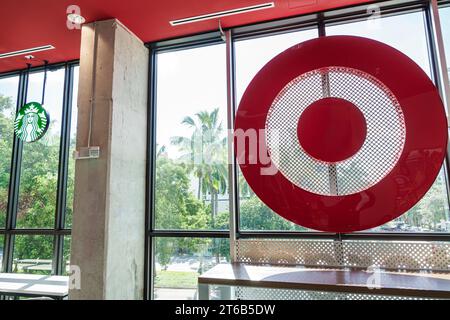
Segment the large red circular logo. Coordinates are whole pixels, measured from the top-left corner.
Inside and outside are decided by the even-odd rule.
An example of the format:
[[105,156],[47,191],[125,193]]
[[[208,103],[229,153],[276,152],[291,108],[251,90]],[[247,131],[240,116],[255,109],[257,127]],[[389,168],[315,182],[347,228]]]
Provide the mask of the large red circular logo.
[[254,78],[245,92],[238,109],[235,124],[235,152],[243,174],[252,189],[266,205],[283,217],[295,223],[316,230],[335,232],[349,232],[373,228],[396,218],[408,210],[422,198],[434,182],[444,160],[447,141],[447,123],[443,105],[436,88],[425,73],[410,59],[399,51],[379,42],[359,37],[333,36],[315,39],[293,46],[271,60]]

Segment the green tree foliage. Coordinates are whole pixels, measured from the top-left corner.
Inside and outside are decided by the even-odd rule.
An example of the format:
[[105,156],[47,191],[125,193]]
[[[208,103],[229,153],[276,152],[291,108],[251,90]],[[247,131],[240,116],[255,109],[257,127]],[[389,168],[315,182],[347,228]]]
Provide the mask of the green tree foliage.
[[190,137],[174,137],[170,140],[174,145],[178,146],[183,153],[179,160],[187,165],[190,172],[193,172],[198,181],[198,200],[202,195],[204,200],[208,193],[211,198],[211,211],[212,219],[215,218],[218,212],[218,194],[226,194],[228,174],[226,158],[226,137],[224,137],[224,132],[223,127],[218,115],[220,109],[216,108],[212,112],[202,111],[198,113],[193,117],[189,116],[184,118],[181,124],[185,125],[192,129],[192,133]]
[[395,222],[403,223],[405,227],[412,231],[442,231],[440,232],[450,231],[447,224],[450,222],[448,202],[446,196],[446,188],[443,175],[439,175],[435,182],[425,196],[411,209],[405,214],[398,218]]
[[[21,181],[19,191],[19,204],[17,216],[17,228],[53,228],[55,219],[56,201],[59,159],[60,138],[59,135],[52,133],[57,123],[53,120],[46,135],[37,142],[24,144],[23,150],[21,174]],[[37,236],[22,236],[16,238],[14,250],[14,258],[19,260],[26,259],[52,259],[53,253],[53,237]]]
[[240,221],[242,230],[305,230],[305,228],[299,227],[288,221],[276,214],[255,196],[251,196],[250,198],[245,200],[241,201],[240,212]]
[[209,218],[205,211],[205,207],[201,201],[195,198],[190,190],[190,185],[189,172],[187,168],[184,164],[177,164],[172,160],[164,156],[157,157],[156,184],[155,188],[156,192],[155,199],[157,227],[161,229],[205,229],[209,222]]
[[[52,127],[57,124],[53,121],[45,137],[34,143],[24,144],[20,176],[19,201],[17,223],[17,228],[53,228],[55,219],[56,196],[59,159],[59,146],[60,136],[52,133]],[[13,125],[15,113],[15,108],[11,98],[0,95],[0,223],[4,227],[8,198],[10,168],[13,140]],[[53,255],[53,236],[15,236],[14,249],[14,259],[51,259]]]
[[53,228],[56,199],[56,195],[58,174],[59,152],[59,142],[56,147],[54,144],[48,144],[44,141],[39,141],[35,143],[25,145],[22,159],[21,182],[19,190],[19,204],[17,220],[17,226],[20,228]]
[[[42,260],[51,260],[53,255],[53,236],[25,236],[21,235],[19,236],[15,236],[14,249],[14,258],[21,260],[25,259]],[[19,264],[14,263],[14,268],[13,272],[20,272],[23,271],[19,269]],[[48,271],[41,270],[43,271],[37,271],[34,273],[48,273]]]
[[13,105],[11,97],[6,97],[0,94],[0,225],[2,228],[5,224],[5,219],[7,207],[9,181],[11,152],[13,135],[13,123],[11,120],[13,117]]
[[[162,147],[158,152],[157,161],[155,194],[156,220],[158,229],[187,230],[197,230],[206,229],[210,221],[210,217],[206,212],[207,207],[199,200],[194,196],[190,190],[189,170],[185,164],[176,163],[165,155]],[[165,239],[159,239],[156,243],[157,260],[163,267],[167,267],[173,254],[183,254],[195,252],[199,246],[208,241],[207,239],[180,239],[169,241]]]
[[[198,182],[197,198],[205,200],[208,193],[210,197],[210,204],[211,220],[210,227],[214,228],[217,224],[215,220],[217,218],[219,207],[219,195],[225,194],[227,190],[228,173],[227,158],[227,142],[222,123],[219,118],[219,109],[215,108],[212,112],[202,111],[195,114],[194,117],[188,116],[184,118],[181,124],[188,126],[192,131],[190,137],[182,137],[178,136],[171,139],[172,144],[177,145],[183,154],[178,160],[187,165],[189,172],[194,174]],[[220,250],[215,250],[216,260],[220,261]],[[215,249],[219,246],[213,246]]]

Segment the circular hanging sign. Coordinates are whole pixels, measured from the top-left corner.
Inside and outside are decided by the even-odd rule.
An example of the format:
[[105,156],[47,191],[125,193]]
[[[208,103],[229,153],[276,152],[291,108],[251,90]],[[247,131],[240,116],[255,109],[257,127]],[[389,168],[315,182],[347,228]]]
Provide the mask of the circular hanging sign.
[[289,48],[267,63],[253,79],[243,95],[235,119],[235,152],[244,177],[258,197],[276,213],[295,223],[311,229],[332,232],[349,232],[369,229],[383,224],[400,216],[416,204],[427,192],[437,177],[445,156],[447,141],[447,122],[443,104],[437,90],[426,74],[409,58],[397,50],[380,42],[360,37],[346,36],[329,36],[307,41]]
[[40,103],[35,102],[31,102],[26,104],[18,111],[14,124],[14,129],[16,134],[19,139],[25,142],[34,142],[42,138],[47,131],[49,126],[50,120],[49,115]]

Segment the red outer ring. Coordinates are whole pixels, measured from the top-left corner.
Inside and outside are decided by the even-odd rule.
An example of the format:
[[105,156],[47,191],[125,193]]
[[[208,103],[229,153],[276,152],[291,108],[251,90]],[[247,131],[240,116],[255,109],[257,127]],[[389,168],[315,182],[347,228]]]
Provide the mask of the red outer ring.
[[[398,162],[386,177],[378,183],[359,193],[343,196],[326,196],[311,193],[298,187],[285,178],[280,171],[273,175],[261,175],[261,169],[271,166],[255,155],[251,155],[253,162],[249,161],[248,146],[245,154],[238,154],[238,147],[234,148],[244,176],[252,189],[264,203],[281,216],[295,223],[312,229],[330,232],[349,232],[369,229],[383,224],[400,216],[416,204],[427,192],[435,180],[444,160],[447,142],[447,122],[443,104],[437,90],[426,74],[407,56],[395,49],[380,42],[360,37],[348,36],[330,36],[310,40],[291,47],[274,58],[259,71],[245,91],[236,115],[235,130],[264,130],[268,110],[278,93],[291,81],[300,75],[313,70],[333,66],[341,66],[361,70],[380,80],[393,92],[400,104],[404,115],[406,130],[406,141]],[[259,154],[267,154],[267,148],[264,142],[260,144]],[[259,139],[266,139],[261,135]]]

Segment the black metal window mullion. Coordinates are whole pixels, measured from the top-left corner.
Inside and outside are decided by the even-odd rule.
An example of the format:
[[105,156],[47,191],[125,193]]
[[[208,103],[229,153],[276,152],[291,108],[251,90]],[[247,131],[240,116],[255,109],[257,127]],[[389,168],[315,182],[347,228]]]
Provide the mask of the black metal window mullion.
[[[235,226],[235,237],[237,241],[239,239],[240,231],[240,209],[239,200],[240,196],[239,175],[239,169],[237,161],[235,159],[234,148],[232,150],[232,155],[231,155],[234,159],[232,162],[231,174],[233,177],[235,192],[233,193],[237,196],[233,199],[235,212],[233,217]],[[231,30],[231,47],[228,53],[230,56],[231,81],[229,90],[231,91],[231,98],[233,99],[233,103],[231,105],[233,115],[236,115],[238,100],[237,102],[236,87],[236,55],[235,40],[233,36],[233,32]],[[234,119],[233,121],[233,128],[234,126]],[[231,211],[230,214],[234,214]],[[231,233],[230,231],[230,236],[232,236]]]
[[436,87],[442,92],[442,88],[445,84],[442,83],[440,76],[440,70],[438,55],[438,50],[436,46],[436,40],[434,36],[432,14],[429,5],[423,11],[426,34],[427,45],[430,67],[431,65],[431,77]]
[[18,228],[20,229],[4,230],[0,230],[0,235],[12,234],[13,235],[34,236],[52,236],[57,235],[70,236],[72,230],[68,229],[59,230],[51,229],[24,229]]
[[228,230],[217,231],[213,230],[156,230],[158,231],[153,231],[148,234],[150,237],[165,238],[177,237],[180,238],[229,238],[230,234]]
[[148,84],[147,115],[147,127],[146,184],[145,229],[145,251],[146,255],[144,263],[144,300],[152,300],[154,289],[153,285],[154,271],[154,241],[152,233],[155,228],[155,192],[156,170],[156,53],[153,47],[149,46]]
[[326,27],[324,19],[323,13],[319,13],[317,16],[318,22],[317,20],[317,24],[318,36],[321,37],[326,36]]
[[[317,24],[318,37],[325,37],[326,35],[326,24],[323,13],[318,13],[317,18],[318,19]],[[334,239],[334,241],[342,242],[342,235],[339,233],[331,233],[333,234],[329,234],[329,237]]]
[[[66,64],[65,67],[64,86],[62,112],[60,147],[58,172],[57,191],[57,198],[54,229],[57,230],[63,230],[65,226],[67,191],[68,170],[70,139],[71,118],[73,91],[73,65]],[[64,245],[64,235],[57,233],[54,237],[54,244],[53,265],[52,270],[54,274],[60,275],[64,273],[64,259],[63,255]]]

